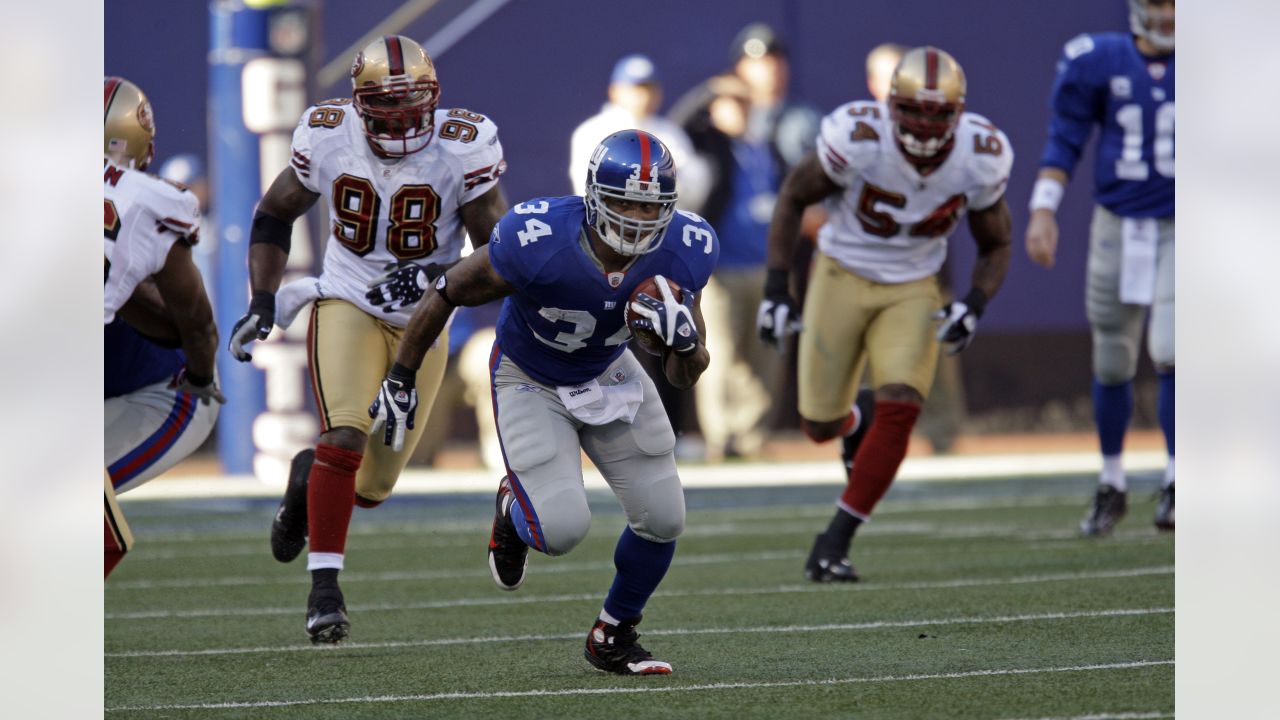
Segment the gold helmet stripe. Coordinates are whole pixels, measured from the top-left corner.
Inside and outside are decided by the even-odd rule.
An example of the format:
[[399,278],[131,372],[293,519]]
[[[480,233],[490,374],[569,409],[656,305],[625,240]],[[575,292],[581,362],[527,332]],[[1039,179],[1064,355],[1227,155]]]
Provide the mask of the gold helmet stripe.
[[109,77],[104,85],[104,124],[107,120],[112,101],[122,84],[120,78],[114,77]]
[[389,75],[394,76],[404,75],[405,63],[399,35],[388,35],[384,37],[387,49],[389,64]]

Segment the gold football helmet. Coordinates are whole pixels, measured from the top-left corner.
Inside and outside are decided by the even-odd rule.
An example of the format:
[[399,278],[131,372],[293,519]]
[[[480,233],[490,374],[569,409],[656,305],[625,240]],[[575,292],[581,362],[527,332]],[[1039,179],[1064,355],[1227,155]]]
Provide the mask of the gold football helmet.
[[904,54],[892,77],[889,98],[890,112],[898,144],[913,162],[926,165],[939,163],[945,159],[954,141],[954,133],[964,108],[967,84],[963,70],[951,55],[935,47],[926,46],[912,49]]
[[121,165],[144,171],[154,156],[155,127],[150,103],[143,92],[134,83],[119,77],[104,77],[104,155]]
[[439,87],[433,62],[418,42],[400,35],[387,35],[366,45],[355,57],[351,70],[354,105],[363,121],[363,130],[375,152],[390,157],[402,157],[422,150],[429,142],[434,132],[434,113],[438,105]]

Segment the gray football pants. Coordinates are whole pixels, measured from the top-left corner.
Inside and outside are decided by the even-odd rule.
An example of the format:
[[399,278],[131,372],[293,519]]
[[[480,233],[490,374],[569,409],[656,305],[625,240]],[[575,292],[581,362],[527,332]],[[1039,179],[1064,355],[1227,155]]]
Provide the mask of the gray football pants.
[[570,552],[586,535],[592,520],[583,483],[581,454],[584,450],[619,499],[631,529],[642,538],[659,543],[674,541],[683,531],[685,516],[684,498],[674,459],[675,437],[653,383],[628,349],[597,379],[602,386],[637,380],[643,384],[643,401],[632,424],[618,420],[602,426],[583,424],[566,409],[554,387],[535,381],[503,354],[493,372],[493,394],[498,433],[517,498],[528,522],[534,548],[553,556]]
[[[1093,332],[1093,374],[1103,385],[1114,385],[1130,381],[1137,372],[1138,350],[1148,309],[1145,305],[1125,304],[1119,300],[1120,272],[1122,257],[1122,218],[1101,206],[1097,206],[1092,219],[1086,293],[1086,311]],[[1157,367],[1174,367],[1175,246],[1174,218],[1158,220],[1157,269],[1154,301],[1150,308],[1150,326],[1148,334],[1148,353]]]

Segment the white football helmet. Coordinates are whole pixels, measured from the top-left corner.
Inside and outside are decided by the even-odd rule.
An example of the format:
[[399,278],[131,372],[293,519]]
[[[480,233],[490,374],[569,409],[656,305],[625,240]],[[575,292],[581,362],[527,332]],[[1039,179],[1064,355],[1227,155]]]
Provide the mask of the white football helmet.
[[1129,0],[1131,33],[1145,39],[1161,52],[1172,52],[1175,47],[1175,0]]

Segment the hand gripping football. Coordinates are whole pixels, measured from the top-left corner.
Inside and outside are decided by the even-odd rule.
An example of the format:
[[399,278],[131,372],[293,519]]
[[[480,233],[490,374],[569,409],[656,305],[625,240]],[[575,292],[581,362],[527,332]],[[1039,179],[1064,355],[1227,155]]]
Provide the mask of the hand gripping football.
[[[637,345],[651,355],[662,356],[667,347],[655,332],[632,326],[632,321],[637,317],[630,309],[631,304],[641,294],[645,294],[661,302],[663,298],[655,280],[651,277],[641,282],[633,291],[624,309],[624,321],[630,329]],[[666,282],[679,302],[684,300],[684,292],[676,282],[668,278]]]

